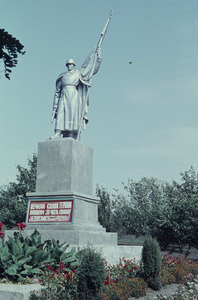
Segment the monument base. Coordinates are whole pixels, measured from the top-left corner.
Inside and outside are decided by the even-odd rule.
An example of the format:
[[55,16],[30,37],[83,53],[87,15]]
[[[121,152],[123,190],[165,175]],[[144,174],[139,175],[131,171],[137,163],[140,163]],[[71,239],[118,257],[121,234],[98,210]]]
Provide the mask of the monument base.
[[[27,193],[28,201],[28,206],[26,222],[27,226],[22,233],[23,236],[29,236],[33,233],[35,229],[39,231],[42,241],[53,239],[58,240],[62,243],[69,244],[69,250],[73,247],[77,250],[87,247],[87,245],[91,245],[97,250],[101,252],[108,262],[114,264],[119,261],[119,258],[124,256],[127,258],[140,257],[140,250],[136,254],[131,247],[117,246],[117,233],[107,233],[105,228],[100,225],[98,221],[98,208],[99,198],[92,196],[92,170],[93,150],[85,145],[70,138],[63,139],[51,140],[39,143],[38,148],[38,161],[37,170],[36,193]],[[13,229],[6,232],[6,238],[14,233]]]
[[26,222],[27,226],[25,231],[29,236],[36,229],[40,232],[43,240],[53,238],[58,240],[62,243],[65,242],[78,248],[83,247],[89,244],[96,245],[117,246],[117,233],[107,233],[105,228],[100,225],[98,221],[98,204],[99,200],[97,197],[89,196],[77,193],[68,192],[69,193],[29,193],[27,194],[29,201]]

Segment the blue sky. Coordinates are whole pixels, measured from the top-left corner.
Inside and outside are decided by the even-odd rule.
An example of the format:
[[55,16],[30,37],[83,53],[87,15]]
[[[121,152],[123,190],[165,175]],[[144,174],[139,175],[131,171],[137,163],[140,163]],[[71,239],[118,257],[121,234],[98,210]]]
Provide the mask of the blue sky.
[[[108,189],[121,188],[121,182],[127,182],[128,178],[138,180],[145,176],[166,180],[179,179],[179,173],[189,169],[192,164],[197,171],[198,161],[198,123],[197,119],[198,105],[198,0],[189,0],[61,0],[0,0],[0,28],[4,28],[24,44],[26,52],[25,56],[20,56],[18,65],[12,72],[10,81],[5,78],[3,72],[0,73],[0,138],[1,142],[0,153],[0,186],[15,180],[17,163],[26,167],[28,158],[37,150],[38,142],[47,140],[53,133],[53,126],[50,122],[56,77],[65,70],[65,63],[68,58],[74,58],[78,67],[82,64],[97,42],[104,24],[111,9],[113,9],[113,16],[106,36],[102,46],[103,61],[99,72],[94,78],[90,93],[89,122],[87,130],[82,133],[81,141],[94,149],[94,189],[97,182]],[[0,62],[0,71],[4,65]]]

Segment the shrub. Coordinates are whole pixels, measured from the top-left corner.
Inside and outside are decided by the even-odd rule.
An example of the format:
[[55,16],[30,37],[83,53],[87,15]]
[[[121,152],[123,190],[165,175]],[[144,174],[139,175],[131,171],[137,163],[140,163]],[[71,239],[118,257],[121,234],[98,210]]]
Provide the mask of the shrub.
[[108,276],[110,280],[114,280],[117,281],[128,278],[132,278],[135,277],[139,270],[139,265],[135,260],[135,259],[126,260],[124,256],[122,259],[120,259],[118,264],[113,266],[109,264],[106,263],[106,268],[107,276]]
[[121,281],[117,282],[109,282],[109,283],[106,287],[104,293],[102,294],[104,299],[107,300],[127,300],[131,295],[131,287],[128,285],[127,285],[125,281]]
[[40,291],[35,291],[31,292],[31,295],[30,300],[44,300],[48,299],[53,300],[63,300],[77,299],[76,282],[76,273],[75,269],[71,267],[67,268],[62,262],[58,267],[59,268],[54,268],[45,263],[45,268],[43,272],[42,271],[41,281],[44,286],[44,288]]
[[141,278],[130,278],[129,280],[128,278],[126,282],[127,284],[131,289],[131,293],[130,297],[137,297],[135,298],[141,297],[146,295],[147,287],[148,289],[148,284]]
[[137,297],[145,296],[146,294],[147,288],[148,286],[146,282],[141,278],[127,278],[129,279],[119,281],[117,282],[110,282],[106,285],[104,293],[102,294],[104,299],[107,300],[126,300],[131,297]]
[[184,259],[180,257],[177,256],[176,258],[175,256],[173,257],[169,255],[169,256],[166,254],[162,256],[162,265],[161,263],[162,268],[168,268],[172,266],[174,266],[178,264],[181,264],[182,261],[184,261]]
[[184,267],[185,266],[179,265],[175,265],[177,266],[170,267],[169,272],[175,277],[176,283],[181,283],[186,276],[188,276],[189,272],[189,269]]
[[196,262],[189,261],[191,262],[189,262],[190,264],[190,272],[196,276],[197,274],[198,276],[198,261]]
[[176,283],[176,279],[172,273],[167,269],[164,269],[160,271],[159,275],[161,279],[162,285],[165,286],[163,285],[167,285],[171,284]]
[[166,270],[167,270],[169,274],[175,278],[175,283],[180,283],[191,271],[193,267],[193,262],[188,260],[181,257],[173,257],[164,255],[162,259],[162,269],[163,267],[162,273],[165,272],[166,275],[168,273],[164,271]]
[[88,247],[82,250],[79,254],[79,266],[77,272],[77,289],[80,296],[80,299],[95,299],[104,286],[105,276],[105,262],[101,254],[91,247],[89,245]]
[[161,259],[160,248],[158,242],[154,239],[150,237],[144,241],[142,252],[143,273],[143,276],[145,280],[151,288],[155,290],[159,290],[161,287],[161,282],[159,277],[159,273],[161,268]]

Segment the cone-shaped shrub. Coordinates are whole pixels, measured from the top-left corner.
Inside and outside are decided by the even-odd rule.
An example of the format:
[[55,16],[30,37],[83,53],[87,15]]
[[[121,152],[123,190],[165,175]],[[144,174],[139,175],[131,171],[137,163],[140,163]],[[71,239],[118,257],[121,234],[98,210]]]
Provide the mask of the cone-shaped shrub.
[[154,239],[150,237],[144,241],[142,252],[142,256],[143,270],[144,270],[143,275],[144,279],[148,284],[148,286],[155,290],[159,290],[162,286],[159,274],[161,267],[161,257],[160,248],[158,242]]
[[78,292],[80,296],[80,299],[97,299],[99,293],[104,285],[105,277],[105,262],[101,254],[91,247],[89,246],[80,252],[79,265],[77,272],[78,277],[77,282],[77,286]]

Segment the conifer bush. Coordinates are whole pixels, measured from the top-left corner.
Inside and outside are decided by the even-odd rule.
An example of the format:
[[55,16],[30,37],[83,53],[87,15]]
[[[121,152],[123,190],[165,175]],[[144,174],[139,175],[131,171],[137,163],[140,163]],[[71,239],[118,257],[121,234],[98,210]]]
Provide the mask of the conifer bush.
[[88,247],[82,250],[79,254],[79,264],[77,272],[77,288],[80,299],[91,299],[91,300],[95,299],[99,299],[99,294],[102,289],[104,285],[105,277],[106,273],[105,268],[105,261],[101,254],[94,249],[90,246],[88,246]]
[[146,282],[147,282],[149,287],[155,290],[159,290],[160,289],[162,285],[161,280],[159,275],[161,267],[161,256],[160,249],[159,245],[157,241],[151,237],[148,237],[144,242],[142,251],[142,255],[143,273],[143,277]]

